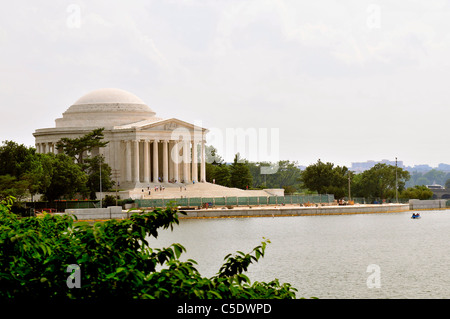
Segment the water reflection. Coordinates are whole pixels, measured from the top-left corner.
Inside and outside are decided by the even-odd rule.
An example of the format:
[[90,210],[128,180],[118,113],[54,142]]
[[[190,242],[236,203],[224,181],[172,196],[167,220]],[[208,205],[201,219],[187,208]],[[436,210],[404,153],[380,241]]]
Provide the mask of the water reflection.
[[[222,264],[224,256],[238,250],[248,252],[260,243],[264,237],[271,241],[267,248],[265,257],[257,264],[250,266],[248,274],[252,280],[269,281],[277,277],[282,282],[289,282],[299,290],[297,297],[342,298],[447,298],[450,294],[450,276],[447,271],[450,267],[449,245],[450,241],[450,210],[443,211],[422,211],[420,220],[410,219],[411,212],[383,214],[368,214],[354,215],[244,218],[206,219],[183,219],[173,232],[161,231],[158,240],[152,240],[153,247],[164,247],[178,241],[188,249],[183,259],[192,258],[198,262],[198,269],[203,276],[214,276]],[[367,280],[371,273],[367,271],[367,267],[372,264],[378,265],[380,270],[380,288],[368,288]]]

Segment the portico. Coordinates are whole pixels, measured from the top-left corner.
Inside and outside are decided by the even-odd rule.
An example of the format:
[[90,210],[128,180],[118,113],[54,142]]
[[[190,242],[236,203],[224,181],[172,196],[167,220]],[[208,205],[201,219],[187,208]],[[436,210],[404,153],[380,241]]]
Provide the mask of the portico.
[[[152,137],[151,135],[146,137],[138,137],[127,139],[119,139],[110,141],[110,144],[115,144],[115,148],[119,150],[114,159],[117,163],[110,163],[112,167],[115,167],[120,170],[121,175],[125,176],[124,182],[143,183],[180,182],[184,183],[193,182],[204,182],[206,177],[205,164],[205,145],[204,140],[194,138],[188,141],[169,139],[162,139],[159,137]],[[105,149],[105,154],[108,150],[108,145]]]

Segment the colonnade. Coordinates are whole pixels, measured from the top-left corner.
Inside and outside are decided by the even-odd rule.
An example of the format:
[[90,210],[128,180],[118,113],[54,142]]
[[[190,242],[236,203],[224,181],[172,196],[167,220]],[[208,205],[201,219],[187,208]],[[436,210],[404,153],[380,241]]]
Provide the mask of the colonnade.
[[41,143],[36,143],[36,152],[39,153],[52,153],[57,154],[58,152],[57,148],[56,147],[56,142],[45,142]]
[[[120,157],[115,160],[119,165],[123,174],[120,179],[127,182],[155,183],[166,182],[202,182],[206,181],[205,149],[205,141],[198,141],[194,140],[188,141],[160,140],[155,139],[151,140],[124,140],[120,141],[119,147],[125,151],[115,153]],[[200,160],[198,157],[198,144],[201,144]],[[200,165],[200,177],[199,174],[199,163]]]
[[[115,172],[120,172],[118,177],[121,182],[143,183],[180,182],[186,183],[191,182],[206,182],[205,140],[191,140],[183,141],[151,139],[131,140],[122,140],[110,141],[106,147],[95,151],[105,155],[105,160]],[[58,153],[56,146],[56,142],[40,142],[35,144],[37,153]],[[200,154],[197,153],[200,146]]]

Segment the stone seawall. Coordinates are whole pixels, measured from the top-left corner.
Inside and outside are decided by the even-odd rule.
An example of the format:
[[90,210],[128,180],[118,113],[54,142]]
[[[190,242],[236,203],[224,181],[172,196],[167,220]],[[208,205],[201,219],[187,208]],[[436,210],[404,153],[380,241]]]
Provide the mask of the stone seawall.
[[179,215],[180,218],[201,218],[236,217],[253,217],[266,216],[270,217],[281,216],[293,216],[316,215],[353,214],[376,213],[385,213],[405,211],[409,211],[409,204],[379,204],[377,205],[368,204],[364,205],[338,206],[307,207],[281,206],[275,207],[271,206],[267,207],[258,207],[248,208],[238,207],[231,209],[222,208],[220,209],[210,209],[186,210],[187,215]]
[[[301,207],[292,205],[280,206],[240,207],[235,207],[231,209],[223,208],[198,209],[194,210],[185,210],[187,215],[179,215],[179,218],[213,218],[236,217],[265,217],[288,216],[303,216],[326,215],[358,214],[381,213],[389,213],[407,211],[411,209],[410,204],[359,204],[361,205],[337,206]],[[127,218],[132,214],[140,210],[127,212],[127,210],[122,210],[121,206],[112,206],[107,208],[83,209],[66,209],[65,214],[74,215],[80,220],[96,220],[119,219]],[[436,203],[427,203],[422,205],[423,209],[436,209]]]
[[116,219],[127,218],[132,212],[127,214],[127,212],[122,210],[122,206],[110,206],[106,208],[92,208],[70,209],[66,209],[65,214],[71,215],[75,215],[78,220],[95,220]]
[[430,200],[426,200],[411,199],[409,202],[410,210],[416,210],[437,209],[446,209],[446,204],[447,200],[445,199]]

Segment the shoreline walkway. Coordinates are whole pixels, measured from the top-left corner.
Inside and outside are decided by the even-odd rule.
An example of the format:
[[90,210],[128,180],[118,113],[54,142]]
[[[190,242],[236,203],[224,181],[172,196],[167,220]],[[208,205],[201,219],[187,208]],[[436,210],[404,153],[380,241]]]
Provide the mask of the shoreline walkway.
[[[391,213],[409,211],[410,209],[409,204],[359,204],[355,205],[347,205],[341,206],[333,205],[327,206],[323,205],[304,207],[297,205],[275,205],[261,206],[257,207],[253,206],[226,208],[227,207],[200,209],[186,209],[180,208],[179,211],[185,211],[186,215],[179,214],[179,219],[194,218],[237,218],[260,217],[275,217],[298,216],[331,215],[356,214],[381,213]],[[76,215],[78,220],[88,221],[93,220],[124,219],[136,212],[151,210],[153,208],[142,208],[130,211],[124,210],[119,207],[111,207],[100,209],[67,209],[65,214]]]
[[190,210],[185,210],[187,215],[179,215],[179,218],[210,218],[233,217],[270,217],[293,216],[333,215],[350,214],[384,213],[386,213],[409,211],[409,204],[390,204],[365,204],[347,205],[339,206],[335,205],[325,206],[326,205],[304,207],[297,205],[270,206],[252,207],[235,207],[231,209],[223,208],[214,208]]

